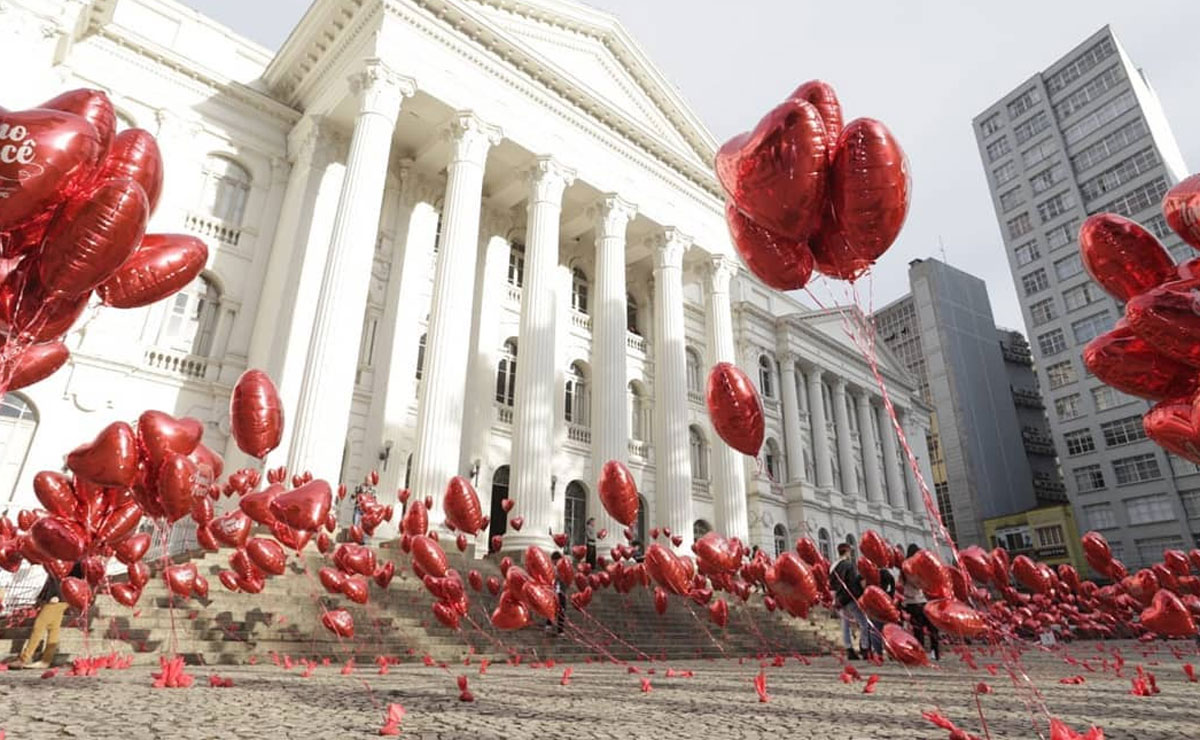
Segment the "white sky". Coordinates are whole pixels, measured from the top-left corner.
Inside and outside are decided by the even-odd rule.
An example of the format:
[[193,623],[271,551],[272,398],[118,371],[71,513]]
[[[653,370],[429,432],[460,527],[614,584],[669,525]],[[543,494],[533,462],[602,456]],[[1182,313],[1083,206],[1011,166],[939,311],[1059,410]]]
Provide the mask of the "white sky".
[[[942,243],[947,262],[986,279],[998,324],[1025,330],[971,127],[973,116],[1108,22],[1157,90],[1189,167],[1200,164],[1200,102],[1196,82],[1200,56],[1194,35],[1200,24],[1200,3],[1187,0],[901,0],[859,0],[853,3],[783,0],[588,0],[589,4],[616,14],[721,141],[749,127],[803,80],[821,78],[837,87],[847,119],[866,115],[886,122],[909,154],[915,192],[908,221],[895,246],[876,264],[870,286],[860,287],[863,302],[879,306],[907,292],[907,263],[917,257],[940,257]],[[308,0],[184,0],[189,5],[270,48],[277,48],[308,6]],[[846,298],[846,288],[818,281],[813,291],[821,300]]]

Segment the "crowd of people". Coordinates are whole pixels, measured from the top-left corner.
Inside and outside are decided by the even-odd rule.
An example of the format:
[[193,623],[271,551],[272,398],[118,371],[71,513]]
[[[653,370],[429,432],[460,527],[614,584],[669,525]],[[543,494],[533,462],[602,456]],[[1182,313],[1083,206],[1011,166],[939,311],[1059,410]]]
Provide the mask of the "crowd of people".
[[[858,602],[864,591],[864,584],[856,563],[854,547],[846,542],[836,547],[839,559],[830,572],[830,584],[841,621],[843,647],[848,660],[883,658],[882,632],[883,623],[869,618],[862,610]],[[909,583],[899,568],[879,568],[879,587],[890,597],[895,598],[898,589],[902,606],[909,619],[912,634],[923,646],[928,638],[930,652],[935,660],[940,660],[939,632],[923,611],[927,598],[922,590]],[[915,544],[909,544],[906,556],[911,557],[922,549]],[[858,650],[853,649],[852,632],[856,626],[858,631]]]

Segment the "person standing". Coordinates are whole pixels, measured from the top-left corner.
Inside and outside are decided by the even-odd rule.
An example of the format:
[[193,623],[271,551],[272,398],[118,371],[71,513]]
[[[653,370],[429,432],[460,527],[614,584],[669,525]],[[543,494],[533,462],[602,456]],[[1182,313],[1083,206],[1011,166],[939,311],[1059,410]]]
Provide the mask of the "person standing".
[[597,535],[595,521],[595,517],[589,517],[585,523],[586,562],[594,568],[597,561]]
[[[935,660],[940,660],[939,637],[938,630],[929,620],[925,613],[924,608],[927,602],[927,597],[915,584],[909,583],[901,570],[899,586],[904,610],[909,615],[910,627],[919,644],[924,645],[926,633],[928,634],[931,651]],[[914,543],[907,548],[907,557],[912,557],[922,549]]]
[[[833,569],[830,579],[841,620],[843,643],[847,659],[858,660],[861,654],[866,658],[870,653],[870,626],[856,600],[863,594],[862,580],[853,558],[853,548],[847,543],[840,543],[837,549],[839,560]],[[851,633],[852,622],[859,627],[859,654],[852,649]]]
[[[566,590],[566,586],[557,574],[557,566],[562,557],[562,552],[556,551],[551,554],[551,561],[555,568],[554,588],[558,606],[555,623],[556,630],[556,634],[562,635],[564,630],[567,600]],[[546,630],[549,631],[553,625],[547,619]]]
[[[52,574],[48,574],[45,584],[37,596],[36,603],[38,610],[31,632],[17,659],[11,666],[16,669],[29,668],[45,669],[52,665],[57,651],[61,624],[68,605],[63,599],[60,580]],[[76,563],[71,572],[70,577],[80,578],[84,575],[80,564]],[[39,660],[33,661],[34,654],[44,640],[44,645]]]

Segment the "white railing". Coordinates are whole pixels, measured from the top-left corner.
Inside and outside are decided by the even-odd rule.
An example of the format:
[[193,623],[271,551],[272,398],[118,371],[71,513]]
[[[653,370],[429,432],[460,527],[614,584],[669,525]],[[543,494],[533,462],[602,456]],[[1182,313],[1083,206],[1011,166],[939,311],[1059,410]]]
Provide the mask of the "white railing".
[[692,488],[695,495],[708,496],[709,492],[710,484],[707,479],[698,479],[692,478]]
[[647,353],[647,346],[645,338],[631,332],[627,332],[627,348],[643,354]]
[[705,405],[705,400],[703,394],[699,391],[688,389],[687,393],[688,399],[691,403],[699,405]]
[[631,458],[635,458],[645,460],[649,458],[650,446],[647,441],[630,439],[628,442],[628,450]]
[[522,287],[509,283],[507,286],[507,300],[520,306],[522,295]]
[[573,326],[584,330],[588,332],[592,331],[592,320],[590,316],[579,311],[573,310],[571,312],[571,321]]
[[589,427],[580,424],[570,423],[567,430],[569,440],[583,444],[590,444],[591,440],[591,432]]
[[237,247],[240,241],[241,231],[240,227],[234,227],[208,216],[190,213],[185,216],[185,229],[199,236],[208,238],[227,245]]
[[513,421],[513,407],[504,404],[498,403],[496,404],[497,414],[497,419],[501,424],[511,425]]
[[196,380],[202,380],[207,376],[210,360],[208,358],[168,349],[151,348],[146,350],[144,358],[144,365],[154,370],[179,377]]

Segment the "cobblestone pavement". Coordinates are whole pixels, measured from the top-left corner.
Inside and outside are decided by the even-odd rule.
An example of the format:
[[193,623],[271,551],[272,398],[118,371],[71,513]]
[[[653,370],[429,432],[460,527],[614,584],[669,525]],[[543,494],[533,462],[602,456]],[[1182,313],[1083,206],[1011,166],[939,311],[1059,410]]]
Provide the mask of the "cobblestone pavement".
[[[384,676],[376,665],[359,665],[350,677],[341,674],[339,665],[319,666],[306,678],[302,664],[287,671],[265,660],[254,666],[188,666],[197,683],[189,689],[154,690],[147,666],[101,673],[93,677],[57,676],[43,680],[39,671],[0,672],[0,725],[9,740],[68,737],[83,738],[345,738],[377,736],[388,702],[402,703],[407,712],[400,726],[403,737],[442,738],[835,738],[947,738],[920,716],[922,711],[937,709],[964,728],[983,736],[972,690],[982,680],[993,690],[980,698],[991,739],[1037,737],[1026,700],[1007,676],[1000,657],[975,648],[973,670],[957,655],[943,655],[942,664],[910,673],[897,664],[852,663],[864,679],[875,673],[880,678],[873,694],[863,694],[864,681],[840,682],[841,662],[831,657],[814,658],[806,665],[793,656],[779,666],[755,659],[634,664],[640,674],[631,674],[627,665],[573,663],[569,685],[560,685],[565,666],[491,665],[482,676],[478,663],[428,667],[419,661],[394,664]],[[1144,645],[1108,642],[1100,653],[1095,643],[1077,643],[1054,654],[1030,649],[1021,662],[1051,712],[1081,730],[1095,721],[1110,739],[1200,738],[1200,683],[1189,683],[1181,664],[1200,661],[1191,643]],[[1139,665],[1154,674],[1161,693],[1148,697],[1132,696],[1129,687]],[[467,675],[474,703],[459,702],[456,678]],[[763,670],[770,701],[759,703],[753,680]],[[208,678],[214,674],[234,679],[233,688],[210,688]],[[1114,669],[1114,648],[1126,661],[1119,677]],[[1067,685],[1059,680],[1084,675],[1083,684]],[[668,671],[692,671],[692,677],[668,676]],[[642,693],[642,679],[650,680],[650,693]]]

